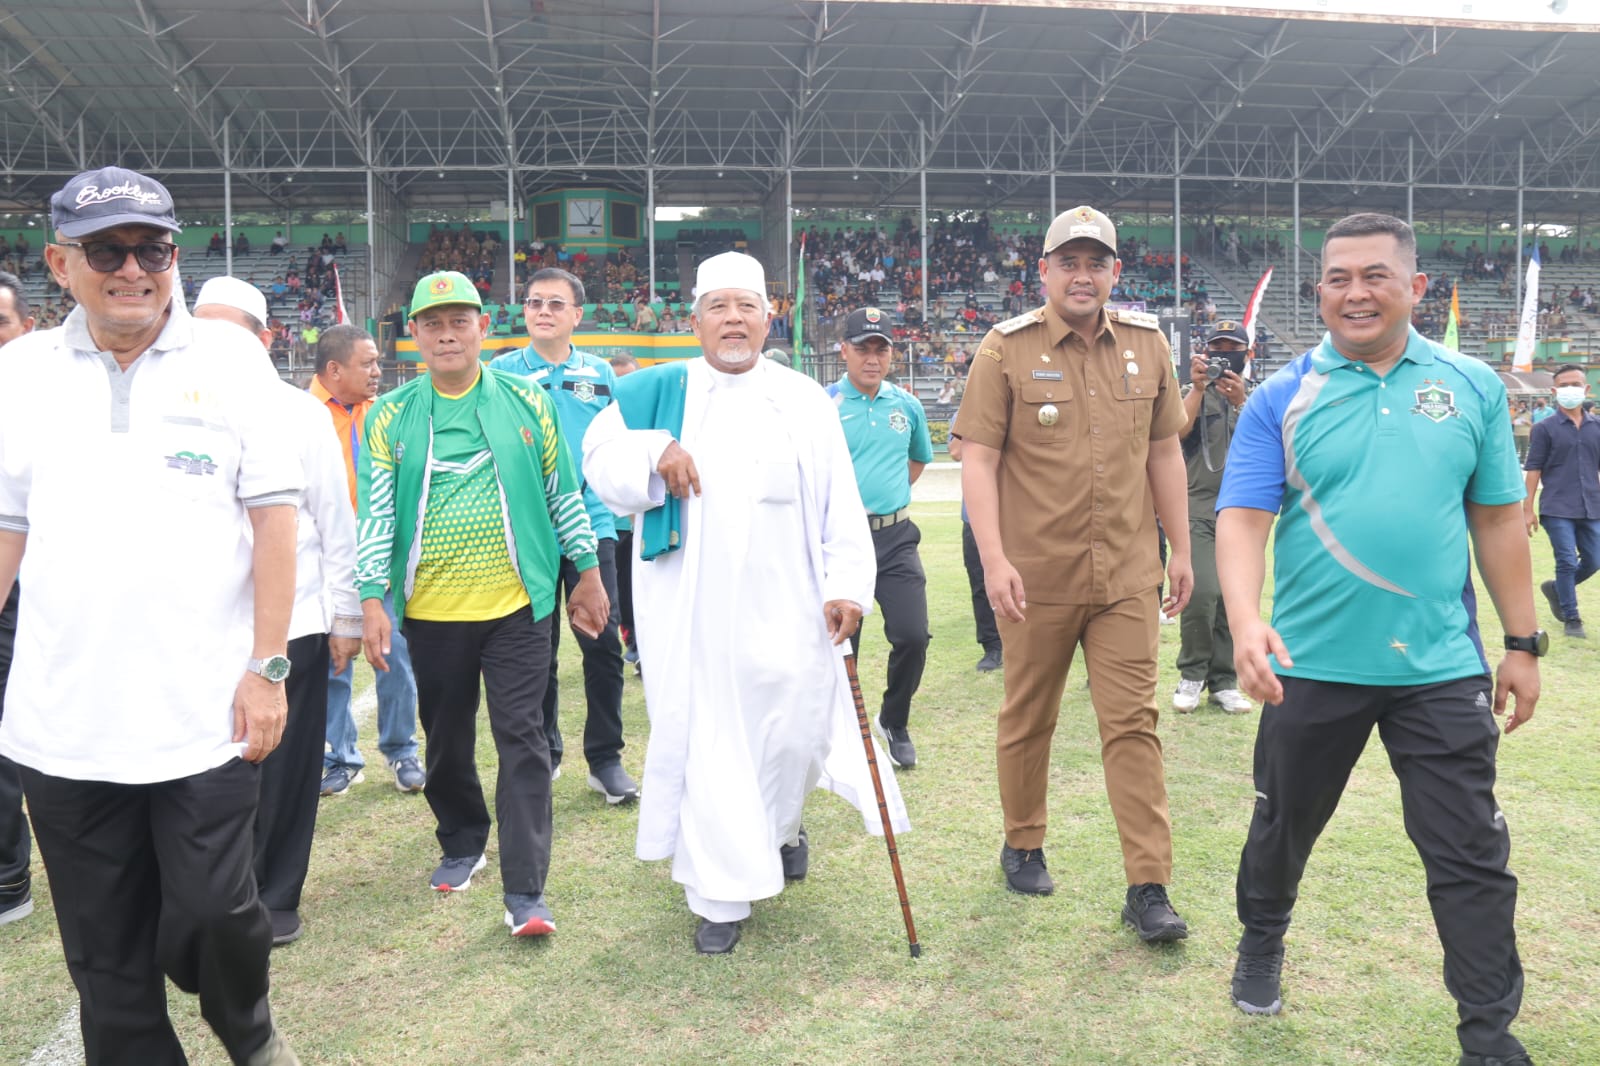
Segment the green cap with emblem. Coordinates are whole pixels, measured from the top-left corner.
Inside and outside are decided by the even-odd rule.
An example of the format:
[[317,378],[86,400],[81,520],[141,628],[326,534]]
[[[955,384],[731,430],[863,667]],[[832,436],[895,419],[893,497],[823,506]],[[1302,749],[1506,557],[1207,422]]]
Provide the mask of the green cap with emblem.
[[455,271],[434,272],[419,279],[415,288],[409,311],[410,319],[431,308],[447,305],[466,305],[482,309],[482,300],[472,281],[463,274]]

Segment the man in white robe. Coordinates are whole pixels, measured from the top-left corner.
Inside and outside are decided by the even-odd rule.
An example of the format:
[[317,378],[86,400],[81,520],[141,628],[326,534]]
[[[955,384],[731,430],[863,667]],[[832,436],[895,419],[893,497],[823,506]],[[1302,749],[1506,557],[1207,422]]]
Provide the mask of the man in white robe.
[[[816,382],[760,357],[770,318],[761,265],[742,253],[725,253],[699,265],[692,325],[702,344],[701,358],[642,371],[619,382],[618,401],[595,418],[584,439],[584,475],[606,505],[618,514],[639,513],[632,564],[635,612],[651,732],[641,793],[637,854],[642,860],[673,859],[672,878],[684,885],[689,909],[699,917],[696,950],[713,955],[732,951],[752,901],[771,897],[806,874],[809,846],[800,821],[806,793],[818,786],[839,793],[861,810],[868,831],[882,833],[842,656],[873,594],[876,558],[837,412]],[[894,776],[880,753],[879,764],[894,827],[909,828]],[[652,543],[651,510],[676,508],[676,530]],[[630,388],[664,400],[654,410]]]

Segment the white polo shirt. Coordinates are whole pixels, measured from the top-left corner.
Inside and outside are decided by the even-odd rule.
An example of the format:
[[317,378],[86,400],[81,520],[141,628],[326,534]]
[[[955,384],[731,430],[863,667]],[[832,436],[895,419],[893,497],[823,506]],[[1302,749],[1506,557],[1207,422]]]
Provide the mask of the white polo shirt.
[[244,745],[233,742],[233,696],[253,647],[253,591],[247,508],[297,502],[303,479],[296,447],[282,426],[275,374],[256,340],[229,324],[193,320],[177,299],[156,343],[125,371],[92,342],[81,307],[60,327],[19,337],[0,354],[0,528],[28,533],[20,580],[26,587],[0,733],[0,754],[52,776],[135,784],[177,779],[209,770],[239,755]]

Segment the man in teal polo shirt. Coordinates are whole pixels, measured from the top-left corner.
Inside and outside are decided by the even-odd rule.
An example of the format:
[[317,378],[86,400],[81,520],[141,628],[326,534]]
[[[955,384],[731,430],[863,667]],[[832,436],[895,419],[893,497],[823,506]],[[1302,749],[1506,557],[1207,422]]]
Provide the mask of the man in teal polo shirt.
[[[1411,227],[1390,215],[1358,214],[1339,221],[1326,234],[1319,292],[1325,339],[1254,390],[1240,418],[1218,499],[1217,552],[1239,680],[1263,705],[1255,751],[1255,806],[1237,880],[1237,911],[1244,928],[1231,996],[1245,1014],[1277,1014],[1285,934],[1307,859],[1375,725],[1399,781],[1407,831],[1422,858],[1449,991],[1458,1003],[1462,1066],[1527,1066],[1530,1060],[1509,1028],[1520,1006],[1523,976],[1515,944],[1516,879],[1507,867],[1510,836],[1493,791],[1499,715],[1515,697],[1508,733],[1530,718],[1539,694],[1538,662],[1548,638],[1535,629],[1530,558],[1520,505],[1524,493],[1506,409],[1505,389],[1489,366],[1428,341],[1410,327],[1411,310],[1426,291]],[[1469,572],[1469,545],[1505,630],[1506,653],[1492,679],[1476,624],[1477,603]],[[1272,625],[1259,618],[1266,544],[1276,520]]]
[[[846,317],[841,351],[848,372],[827,390],[837,405],[875,547],[877,570],[875,597],[881,609],[890,649],[886,687],[878,720],[885,737],[891,761],[903,769],[915,766],[916,752],[908,730],[910,707],[924,671],[930,637],[924,573],[918,553],[920,532],[910,516],[911,487],[933,456],[923,405],[913,394],[885,380],[894,359],[889,315],[876,308],[859,308]],[[852,645],[859,648],[859,630]]]
[[[530,347],[495,358],[490,367],[520,375],[541,386],[554,401],[564,438],[573,455],[581,455],[582,437],[595,416],[611,403],[617,375],[605,359],[575,349],[570,340],[583,315],[585,291],[580,278],[560,268],[536,270],[528,284],[523,306]],[[636,800],[639,788],[620,763],[624,745],[621,705],[624,688],[624,661],[619,632],[620,618],[616,563],[617,533],[613,515],[585,483],[582,496],[597,543],[599,569],[612,609],[605,629],[595,638],[574,629],[582,654],[587,713],[583,749],[589,769],[588,785],[613,805]],[[544,695],[544,726],[550,747],[553,772],[558,774],[563,752],[558,716],[559,696],[557,660],[561,627],[552,625],[549,676]],[[571,560],[562,561],[561,586],[569,596],[580,577]]]

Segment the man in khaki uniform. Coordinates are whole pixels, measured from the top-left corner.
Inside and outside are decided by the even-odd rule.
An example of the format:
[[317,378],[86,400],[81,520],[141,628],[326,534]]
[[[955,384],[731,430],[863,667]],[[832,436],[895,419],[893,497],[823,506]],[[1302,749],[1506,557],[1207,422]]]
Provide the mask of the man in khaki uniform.
[[[963,491],[1006,652],[1005,700],[999,716],[997,758],[1006,837],[1000,861],[1012,891],[1044,895],[1054,890],[1043,856],[1050,743],[1073,650],[1083,646],[1099,728],[1107,789],[1121,841],[1129,887],[1122,916],[1147,943],[1183,939],[1188,930],[1167,899],[1172,853],[1155,695],[1158,610],[1175,613],[1185,606],[1192,588],[1185,466],[1177,434],[1185,420],[1167,344],[1153,316],[1104,309],[1120,271],[1115,230],[1108,217],[1087,206],[1060,214],[1049,227],[1039,268],[1047,305],[997,325],[987,336],[973,361],[962,407]],[[1160,604],[1156,520],[1159,516],[1170,540],[1169,599]]]

